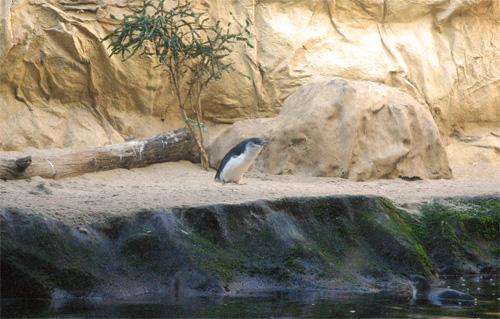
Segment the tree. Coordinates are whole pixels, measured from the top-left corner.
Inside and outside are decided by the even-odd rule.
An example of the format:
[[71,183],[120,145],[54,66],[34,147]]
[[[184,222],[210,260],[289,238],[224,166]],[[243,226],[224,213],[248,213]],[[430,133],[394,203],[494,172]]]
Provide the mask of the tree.
[[[157,66],[165,69],[174,88],[180,111],[186,124],[194,138],[200,154],[201,166],[207,170],[209,166],[208,157],[204,146],[203,135],[204,126],[201,99],[201,93],[210,81],[221,79],[223,72],[233,69],[231,62],[227,62],[225,58],[232,52],[232,45],[240,41],[245,42],[247,46],[252,47],[248,39],[250,22],[246,20],[244,26],[233,18],[237,25],[237,31],[231,32],[231,22],[224,29],[219,21],[211,25],[204,12],[197,13],[192,9],[191,4],[188,0],[169,0],[177,4],[169,9],[166,0],[148,1],[144,0],[143,4],[131,10],[131,14],[127,14],[120,19],[111,14],[111,18],[118,22],[119,26],[100,42],[110,40],[111,55],[121,55],[123,62],[136,54],[155,56],[159,62]],[[188,109],[196,116],[194,120],[188,117]],[[193,126],[198,126],[198,136],[195,130]]]

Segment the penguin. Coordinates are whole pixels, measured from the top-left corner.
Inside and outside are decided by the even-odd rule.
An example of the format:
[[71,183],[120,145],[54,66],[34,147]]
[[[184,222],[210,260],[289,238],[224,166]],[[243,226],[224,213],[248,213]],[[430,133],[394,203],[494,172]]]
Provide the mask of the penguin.
[[470,295],[453,289],[435,288],[431,288],[428,283],[425,277],[418,275],[411,275],[410,278],[410,283],[412,287],[413,291],[413,301],[429,301],[437,305],[441,305],[445,304],[452,305],[473,305],[477,301],[474,297]]
[[224,157],[220,163],[215,177],[215,181],[220,181],[222,184],[231,182],[239,184],[245,172],[250,166],[263,148],[268,142],[255,137],[243,141],[232,148]]

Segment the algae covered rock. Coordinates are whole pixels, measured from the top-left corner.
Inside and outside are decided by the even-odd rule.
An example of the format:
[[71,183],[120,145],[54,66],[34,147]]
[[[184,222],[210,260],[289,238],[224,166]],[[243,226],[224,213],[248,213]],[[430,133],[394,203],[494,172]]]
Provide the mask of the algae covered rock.
[[[0,208],[1,228],[1,298],[108,297],[126,297],[147,294],[162,294],[168,297],[233,294],[245,291],[287,289],[341,289],[361,292],[376,289],[406,290],[405,276],[416,273],[429,276],[432,268],[437,267],[444,273],[478,273],[498,272],[498,235],[491,226],[498,221],[499,198],[486,199],[487,202],[468,201],[467,206],[485,205],[491,209],[484,213],[479,210],[473,219],[462,218],[459,223],[448,221],[457,240],[449,241],[448,234],[425,222],[434,218],[419,219],[395,207],[387,199],[368,196],[330,196],[314,198],[287,198],[271,201],[260,201],[229,205],[217,205],[141,211],[130,217],[116,217],[103,224],[76,229],[39,214],[8,208]],[[432,244],[450,242],[441,247]],[[443,254],[443,247],[449,254]]]
[[[219,205],[143,211],[131,217],[115,218],[104,224],[75,229],[41,215],[19,210],[2,208],[1,250],[2,274],[2,297],[47,297],[64,294],[72,296],[105,296],[122,297],[147,293],[163,293],[173,296],[200,294],[222,294],[255,289],[360,287],[366,289],[377,287],[379,280],[393,282],[406,273],[427,273],[430,266],[424,253],[417,249],[412,234],[404,232],[376,197],[354,196],[339,196],[319,198],[291,198],[274,201],[260,201],[235,205]],[[387,269],[382,275],[379,269]]]
[[445,199],[425,206],[421,209],[422,213],[417,216],[418,226],[415,230],[434,267],[447,274],[457,274],[498,273],[500,269],[500,252],[499,245],[500,235],[500,198],[492,196],[469,199]]

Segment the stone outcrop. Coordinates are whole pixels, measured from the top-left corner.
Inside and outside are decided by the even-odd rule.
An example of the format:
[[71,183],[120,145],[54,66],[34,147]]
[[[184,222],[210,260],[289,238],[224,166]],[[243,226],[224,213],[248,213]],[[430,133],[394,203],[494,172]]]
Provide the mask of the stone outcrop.
[[309,176],[319,176],[342,177],[357,181],[380,178],[416,177],[423,178],[451,178],[451,173],[446,153],[440,139],[439,132],[429,111],[409,95],[393,88],[371,82],[349,81],[341,78],[321,77],[314,77],[287,98],[279,115],[275,118],[250,120],[237,122],[220,134],[208,148],[212,166],[217,167],[219,162],[231,147],[243,140],[254,136],[270,141],[256,161],[255,168],[259,171],[274,174],[295,174]]
[[[393,216],[387,209],[381,199],[367,196],[334,196],[322,198],[285,198],[275,201],[259,201],[233,205],[221,205],[143,210],[127,218],[122,216],[97,225],[88,225],[75,229],[55,219],[31,212],[0,207],[2,241],[0,247],[1,259],[2,298],[50,298],[58,294],[80,297],[102,296],[116,298],[130,297],[150,293],[162,293],[169,297],[200,295],[233,294],[241,291],[314,288],[322,290],[349,287],[376,288],[379,279],[395,281],[406,273],[430,274],[430,262],[413,235],[407,233],[397,219],[407,213],[402,211]],[[352,254],[360,256],[353,261]]]
[[[500,2],[489,0],[424,1],[382,0],[355,2],[349,0],[331,1],[249,1],[198,0],[194,2],[198,9],[206,11],[211,18],[227,22],[231,20],[230,11],[239,20],[249,19],[253,22],[251,39],[254,48],[235,47],[231,58],[236,70],[251,77],[247,79],[236,72],[225,75],[221,81],[211,85],[202,97],[207,123],[233,123],[241,119],[271,117],[278,114],[284,100],[313,75],[337,76],[353,80],[366,80],[389,85],[408,93],[431,112],[443,137],[450,146],[450,159],[471,161],[500,161],[500,64],[496,62],[500,59]],[[182,125],[174,97],[165,75],[160,70],[152,68],[156,63],[148,57],[136,57],[124,63],[118,57],[108,58],[109,51],[99,41],[117,26],[108,15],[120,16],[142,1],[125,2],[114,0],[84,1],[47,0],[3,1],[0,11],[0,150],[19,150],[29,146],[40,148],[80,148],[119,142],[131,134],[142,137],[174,129]]]
[[123,298],[153,293],[164,294],[163,299],[197,295],[223,295],[254,291],[320,289],[324,291],[339,289],[362,292],[371,289],[408,290],[404,277],[413,272],[429,276],[432,267],[438,267],[441,274],[498,274],[498,198],[491,197],[453,201],[445,205],[429,205],[417,218],[397,208],[387,199],[367,196],[331,196],[314,198],[282,198],[278,200],[249,202],[235,205],[220,205],[143,210],[128,217],[118,216],[106,222],[74,228],[56,219],[31,211],[1,207],[1,298],[41,298],[102,297]]

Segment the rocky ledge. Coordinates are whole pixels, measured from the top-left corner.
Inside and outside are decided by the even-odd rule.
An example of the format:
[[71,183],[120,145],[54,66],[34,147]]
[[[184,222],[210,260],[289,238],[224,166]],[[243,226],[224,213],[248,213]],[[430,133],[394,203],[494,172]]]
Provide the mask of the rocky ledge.
[[366,291],[377,289],[407,290],[405,277],[410,274],[420,274],[430,277],[433,267],[446,274],[499,273],[499,240],[500,198],[494,197],[443,200],[423,207],[420,214],[410,214],[396,207],[386,198],[368,196],[331,196],[310,198],[299,197],[257,201],[240,204],[144,210],[132,215],[109,219],[104,223],[75,228],[36,212],[4,207],[0,208],[1,228],[1,298],[113,297],[124,297],[150,293],[163,293],[178,296],[200,294],[233,294],[245,291],[268,289],[320,289]]

